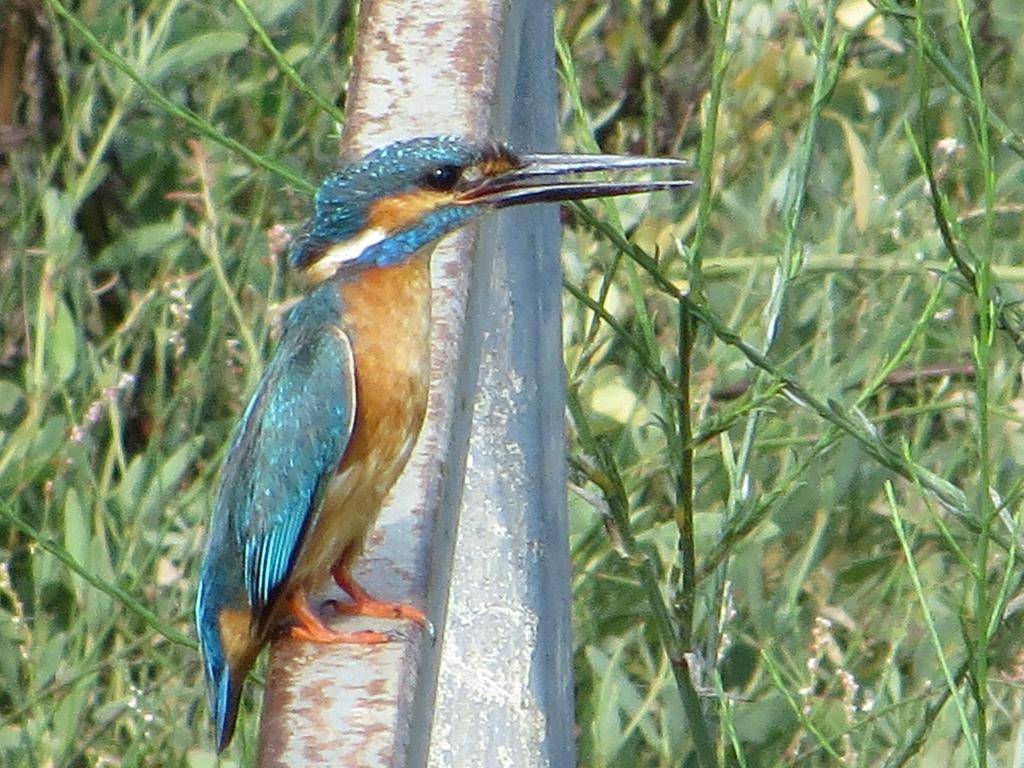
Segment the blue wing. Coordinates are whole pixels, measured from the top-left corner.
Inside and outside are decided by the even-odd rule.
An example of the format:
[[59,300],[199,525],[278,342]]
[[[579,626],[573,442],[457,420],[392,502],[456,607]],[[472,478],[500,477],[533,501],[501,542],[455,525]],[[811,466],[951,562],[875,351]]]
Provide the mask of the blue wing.
[[214,527],[224,522],[234,535],[227,536],[240,556],[251,613],[258,624],[262,622],[278,588],[286,581],[304,538],[318,514],[323,493],[350,440],[355,412],[355,382],[351,343],[335,321],[340,311],[318,291],[297,305],[289,317],[279,345],[236,432],[222,474],[220,490],[214,513]]
[[259,652],[281,588],[287,580],[307,532],[315,523],[323,493],[351,438],[356,404],[354,366],[350,341],[341,329],[342,306],[335,286],[327,284],[300,301],[288,316],[280,343],[234,435],[222,474],[198,590],[195,613],[218,749],[222,752],[231,738],[245,677]]

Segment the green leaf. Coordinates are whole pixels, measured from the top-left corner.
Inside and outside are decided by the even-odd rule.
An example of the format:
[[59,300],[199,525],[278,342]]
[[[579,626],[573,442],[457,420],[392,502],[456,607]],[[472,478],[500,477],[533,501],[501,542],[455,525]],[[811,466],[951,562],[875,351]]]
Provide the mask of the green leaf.
[[[591,725],[594,741],[594,749],[603,764],[618,750],[623,741],[622,726],[619,714],[619,697],[617,687],[618,677],[612,673],[615,661],[596,646],[590,646],[585,649],[587,659],[594,671],[595,679],[600,680],[600,684],[595,690],[595,712]],[[613,659],[618,659],[621,653],[621,645],[619,651]]]
[[[88,558],[90,534],[88,521],[77,492],[74,488],[69,488],[65,499],[64,512],[64,545],[70,556],[79,563],[84,565],[88,562]],[[72,580],[77,597],[81,598],[85,585],[81,578],[73,575]]]
[[52,736],[56,738],[60,745],[59,754],[66,755],[73,753],[74,745],[81,739],[82,714],[86,709],[86,698],[88,694],[88,680],[95,680],[94,676],[90,676],[73,687],[58,701],[56,706],[53,710],[52,723]]
[[162,256],[165,249],[177,239],[184,236],[184,221],[182,212],[178,211],[170,218],[127,230],[111,244],[104,249],[94,264],[94,270],[119,269],[143,257]]
[[12,416],[24,398],[24,392],[22,388],[12,382],[0,380],[0,417],[8,417]]
[[214,57],[234,53],[244,48],[248,41],[248,35],[237,31],[217,31],[200,34],[170,48],[156,58],[147,70],[147,78],[151,84],[155,84],[165,77],[191,69]]
[[78,251],[80,238],[75,229],[75,223],[77,211],[66,194],[55,189],[50,188],[45,190],[42,197],[42,206],[44,225],[44,246],[47,253],[57,264],[64,265],[71,261]]
[[184,474],[194,463],[204,440],[202,436],[198,436],[181,445],[162,465],[148,487],[139,506],[141,516],[143,520],[157,521],[169,498],[176,490]]
[[123,510],[131,510],[135,509],[141,492],[143,483],[148,469],[148,464],[145,454],[139,454],[132,459],[118,484],[115,494],[118,506]]
[[68,425],[66,419],[59,415],[50,416],[39,428],[38,421],[25,420],[10,437],[4,447],[4,456],[9,458],[3,472],[0,476],[0,489],[16,486],[21,486],[35,482],[37,474],[51,470],[50,463],[53,457],[64,446]]
[[253,2],[249,2],[248,5],[254,14],[264,26],[270,26],[276,23],[283,15],[288,13],[300,4],[300,0],[256,0]]
[[736,732],[742,742],[755,745],[764,745],[786,737],[793,727],[795,718],[782,696],[776,693],[769,693],[761,700],[746,703],[737,713],[735,724]]
[[67,658],[67,636],[63,633],[55,633],[47,631],[52,627],[45,626],[45,622],[38,622],[34,639],[37,644],[33,649],[33,674],[35,686],[37,690],[41,689],[51,682]]
[[77,327],[65,302],[57,300],[56,304],[54,323],[52,329],[51,342],[48,347],[50,368],[50,372],[59,383],[64,383],[73,375],[76,365],[78,338]]

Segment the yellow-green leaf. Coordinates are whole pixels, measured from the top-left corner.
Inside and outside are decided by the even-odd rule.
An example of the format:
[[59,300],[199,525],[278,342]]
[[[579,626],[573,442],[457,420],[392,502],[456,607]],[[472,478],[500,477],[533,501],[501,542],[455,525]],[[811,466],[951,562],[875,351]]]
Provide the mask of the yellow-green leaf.
[[146,72],[151,83],[155,83],[171,74],[195,67],[214,57],[230,54],[240,50],[247,44],[248,35],[237,31],[218,31],[196,35],[170,48],[156,58]]
[[851,166],[853,189],[854,220],[857,231],[862,233],[866,231],[869,225],[873,186],[872,178],[865,148],[855,130],[848,120],[840,114],[832,111],[828,111],[823,113],[837,122],[843,131]]
[[77,329],[69,309],[64,301],[57,301],[55,307],[55,316],[48,351],[50,355],[51,373],[60,384],[69,379],[75,371],[78,340],[77,335]]

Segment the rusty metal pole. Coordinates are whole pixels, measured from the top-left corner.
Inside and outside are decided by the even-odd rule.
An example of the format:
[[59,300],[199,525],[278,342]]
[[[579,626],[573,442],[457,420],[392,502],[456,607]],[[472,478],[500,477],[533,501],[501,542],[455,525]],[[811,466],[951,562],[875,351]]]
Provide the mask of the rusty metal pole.
[[[512,210],[484,221],[468,320],[471,334],[483,338],[483,353],[476,386],[469,466],[465,479],[429,765],[433,768],[464,766],[575,766],[575,722],[570,625],[570,570],[567,539],[564,417],[565,407],[561,312],[560,225],[556,206]],[[541,1],[512,3],[505,24],[493,130],[519,147],[555,148],[557,88],[551,3]]]
[[[506,213],[444,240],[433,257],[433,372],[429,413],[418,447],[357,569],[360,580],[380,597],[425,605],[439,632],[435,645],[410,626],[402,639],[383,646],[317,646],[284,639],[273,646],[265,694],[258,761],[261,768],[312,766],[569,766],[574,764],[568,553],[566,533],[558,227],[556,210],[536,208]],[[395,139],[443,133],[508,138],[515,147],[534,151],[555,148],[556,100],[550,0],[457,0],[443,3],[367,0],[362,4],[353,76],[349,90],[342,154],[357,155]],[[380,621],[343,619],[346,629],[380,625]]]

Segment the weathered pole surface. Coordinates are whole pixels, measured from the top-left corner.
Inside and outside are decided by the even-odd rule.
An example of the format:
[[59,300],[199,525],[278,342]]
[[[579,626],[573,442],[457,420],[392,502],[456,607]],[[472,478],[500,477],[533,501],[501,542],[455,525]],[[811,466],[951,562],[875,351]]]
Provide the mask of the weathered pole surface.
[[[549,205],[506,212],[444,240],[433,258],[432,384],[428,416],[417,449],[380,520],[356,574],[370,591],[383,598],[425,605],[438,630],[435,644],[413,625],[401,624],[402,636],[385,646],[318,646],[284,639],[273,646],[265,696],[258,763],[262,768],[313,766],[569,766],[574,764],[569,575],[565,496],[558,211]],[[367,0],[362,5],[353,75],[348,94],[342,154],[351,157],[396,139],[444,133],[505,139],[521,150],[542,151],[556,146],[556,84],[549,0],[422,2]],[[339,618],[334,626],[383,628],[383,620]]]

